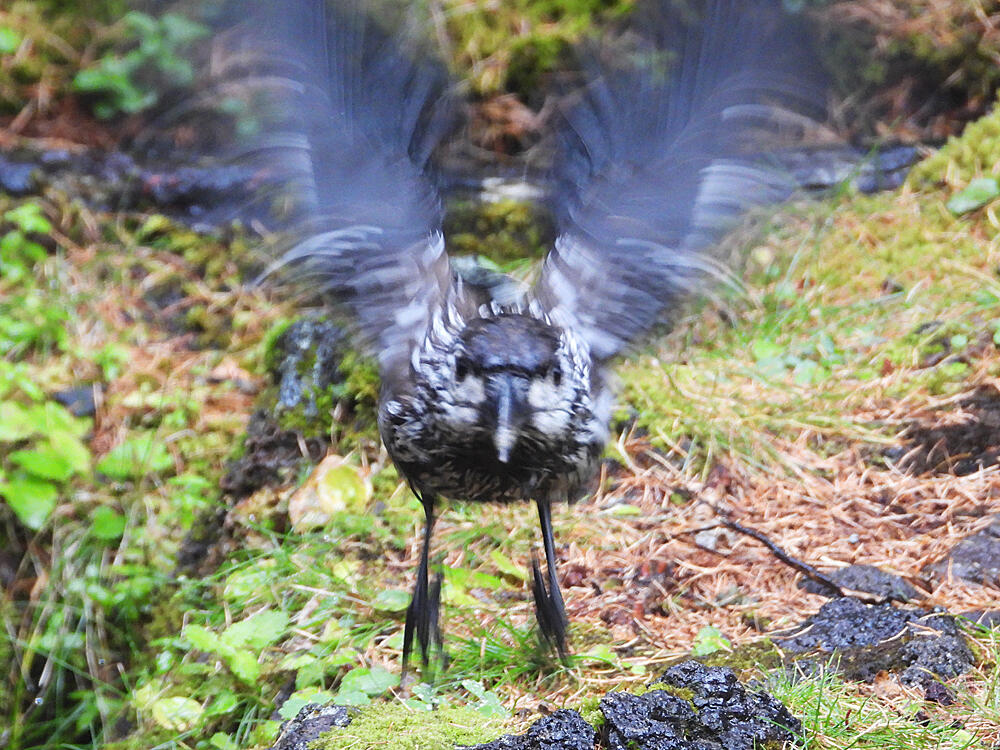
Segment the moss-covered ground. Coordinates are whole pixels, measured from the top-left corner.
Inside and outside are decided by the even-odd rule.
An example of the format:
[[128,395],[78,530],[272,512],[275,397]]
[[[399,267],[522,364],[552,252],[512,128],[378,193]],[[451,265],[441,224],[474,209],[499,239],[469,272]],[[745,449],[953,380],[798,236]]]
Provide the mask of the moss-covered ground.
[[[353,413],[348,427],[331,420],[330,454],[317,473],[304,461],[284,484],[235,498],[219,489],[260,393],[269,386],[268,353],[278,331],[304,310],[295,301],[242,283],[254,242],[236,230],[200,235],[156,216],[95,213],[58,191],[21,199],[0,193],[0,728],[0,747],[240,748],[269,746],[280,722],[307,702],[332,700],[366,707],[365,719],[328,747],[436,747],[517,731],[548,710],[575,707],[594,720],[597,698],[611,688],[639,691],[673,659],[755,641],[759,628],[792,624],[815,612],[823,600],[796,588],[796,575],[757,544],[717,529],[710,501],[820,569],[867,562],[904,575],[926,591],[922,604],[962,612],[998,606],[998,587],[924,575],[923,569],[1000,510],[1000,470],[991,462],[973,473],[907,471],[905,430],[972,421],[965,398],[1000,382],[1000,233],[996,201],[957,215],[947,203],[976,177],[996,176],[998,116],[992,114],[919,166],[904,188],[873,197],[843,192],[755,217],[731,240],[742,248],[744,288],[689,310],[674,330],[620,363],[621,409],[600,494],[555,513],[558,567],[570,618],[573,655],[562,665],[538,647],[527,571],[538,525],[533,508],[448,505],[436,526],[433,560],[445,570],[442,619],[449,664],[406,689],[398,685],[403,617],[416,566],[422,511],[385,457],[369,421],[373,386],[362,362],[352,368],[336,399]],[[792,680],[762,658],[734,661],[743,676],[760,678],[805,723],[808,748],[991,748],[1000,743],[1000,646],[995,630],[972,635],[978,665],[949,684],[954,701],[940,704],[884,673],[871,684],[847,683],[829,672]],[[98,60],[111,26],[80,23],[59,3],[17,3],[0,8],[0,144],[65,137],[77,128],[98,144],[108,131],[72,93],[74,70]],[[549,41],[528,34],[510,49],[479,6],[469,5],[470,29],[454,30],[484,91],[507,86],[506,56],[533,45],[549,55]],[[577,16],[545,3],[505,10],[557,37],[613,9],[582,3]],[[501,216],[494,207],[483,220],[506,265],[515,242],[538,243],[521,207]],[[462,23],[464,6],[447,2],[449,25]]]

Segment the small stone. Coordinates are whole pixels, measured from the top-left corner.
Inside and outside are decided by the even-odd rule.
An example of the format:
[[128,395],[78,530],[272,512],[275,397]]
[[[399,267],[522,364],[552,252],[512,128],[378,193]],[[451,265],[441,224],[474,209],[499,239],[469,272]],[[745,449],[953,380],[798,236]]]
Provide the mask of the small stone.
[[[850,565],[827,574],[830,579],[843,588],[868,593],[883,599],[905,602],[920,597],[919,591],[899,576],[883,571],[876,567],[868,565]],[[809,579],[801,579],[798,584],[800,588],[810,593],[829,596],[828,592],[817,583]]]
[[950,575],[960,579],[987,585],[1000,585],[1000,516],[997,516],[987,528],[958,542],[952,549],[947,556],[925,567],[924,572],[937,579]]
[[320,737],[322,733],[347,726],[352,722],[349,707],[332,704],[321,705],[317,704],[308,704],[301,709],[293,719],[283,722],[280,728],[277,740],[270,750],[309,750],[309,745]]
[[94,386],[84,385],[65,389],[52,394],[53,398],[62,405],[75,417],[93,417],[96,412],[96,407],[94,395]]

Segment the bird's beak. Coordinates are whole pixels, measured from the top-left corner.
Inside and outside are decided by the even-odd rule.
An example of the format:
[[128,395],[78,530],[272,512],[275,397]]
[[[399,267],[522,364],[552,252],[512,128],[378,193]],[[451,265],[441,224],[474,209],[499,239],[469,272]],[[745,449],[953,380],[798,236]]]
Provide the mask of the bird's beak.
[[518,439],[519,429],[524,420],[524,411],[526,400],[527,383],[524,378],[504,374],[496,377],[493,382],[496,410],[496,426],[493,438],[498,460],[503,463],[507,463]]

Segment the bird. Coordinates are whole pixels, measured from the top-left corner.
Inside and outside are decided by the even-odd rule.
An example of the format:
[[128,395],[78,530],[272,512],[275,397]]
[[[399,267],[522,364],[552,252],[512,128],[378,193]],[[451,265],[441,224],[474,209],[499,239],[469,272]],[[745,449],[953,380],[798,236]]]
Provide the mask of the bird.
[[404,675],[416,643],[424,667],[442,644],[439,620],[441,577],[430,578],[429,549],[440,499],[478,503],[535,502],[546,562],[531,556],[531,586],[541,637],[563,657],[568,653],[567,618],[558,582],[552,520],[552,504],[577,500],[593,487],[615,402],[613,363],[678,312],[687,296],[728,272],[712,255],[717,242],[749,208],[786,199],[795,187],[775,160],[767,138],[796,130],[822,116],[825,94],[801,22],[787,16],[778,0],[697,0],[695,15],[680,23],[670,0],[640,2],[617,55],[597,48],[584,56],[582,86],[566,98],[553,125],[554,154],[546,185],[558,234],[532,286],[516,294],[497,295],[454,272],[442,231],[444,208],[432,156],[456,126],[456,85],[406,21],[380,24],[360,0],[290,0],[253,5],[223,37],[223,67],[257,83],[256,96],[247,99],[255,134],[247,153],[267,170],[294,240],[274,266],[291,279],[319,290],[349,325],[357,347],[375,357],[381,378],[377,423],[387,453],[423,506],[425,519],[415,587],[405,618],[402,661]]

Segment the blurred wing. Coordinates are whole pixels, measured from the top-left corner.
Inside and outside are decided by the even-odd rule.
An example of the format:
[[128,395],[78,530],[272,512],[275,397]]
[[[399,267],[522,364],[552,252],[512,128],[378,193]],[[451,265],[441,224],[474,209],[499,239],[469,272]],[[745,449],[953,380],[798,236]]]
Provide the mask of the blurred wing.
[[[602,65],[577,103],[565,114],[555,172],[558,236],[533,293],[555,322],[581,332],[598,360],[612,357],[650,328],[688,291],[707,275],[725,274],[706,252],[748,208],[784,199],[794,188],[794,180],[766,156],[769,145],[761,142],[792,130],[800,133],[807,114],[822,115],[823,89],[820,78],[807,72],[816,69],[800,28],[781,14],[778,0],[706,0],[701,21],[688,27],[673,44],[667,37],[674,28],[667,0],[651,3],[642,19],[632,64],[618,71]],[[662,61],[670,51],[676,52],[666,68]]]
[[319,0],[284,0],[251,4],[247,18],[219,37],[213,60],[220,77],[240,82],[229,90],[238,92],[246,110],[242,116],[253,135],[241,158],[261,169],[269,185],[279,187],[269,200],[281,209],[298,240],[277,264],[285,278],[323,290],[334,303],[346,311],[361,344],[378,358],[384,376],[405,365],[413,342],[426,330],[430,311],[438,305],[451,279],[441,233],[441,209],[438,194],[425,168],[431,152],[451,123],[445,93],[447,80],[441,68],[415,60],[418,52],[402,35],[393,36],[377,26],[351,2],[329,3]]

